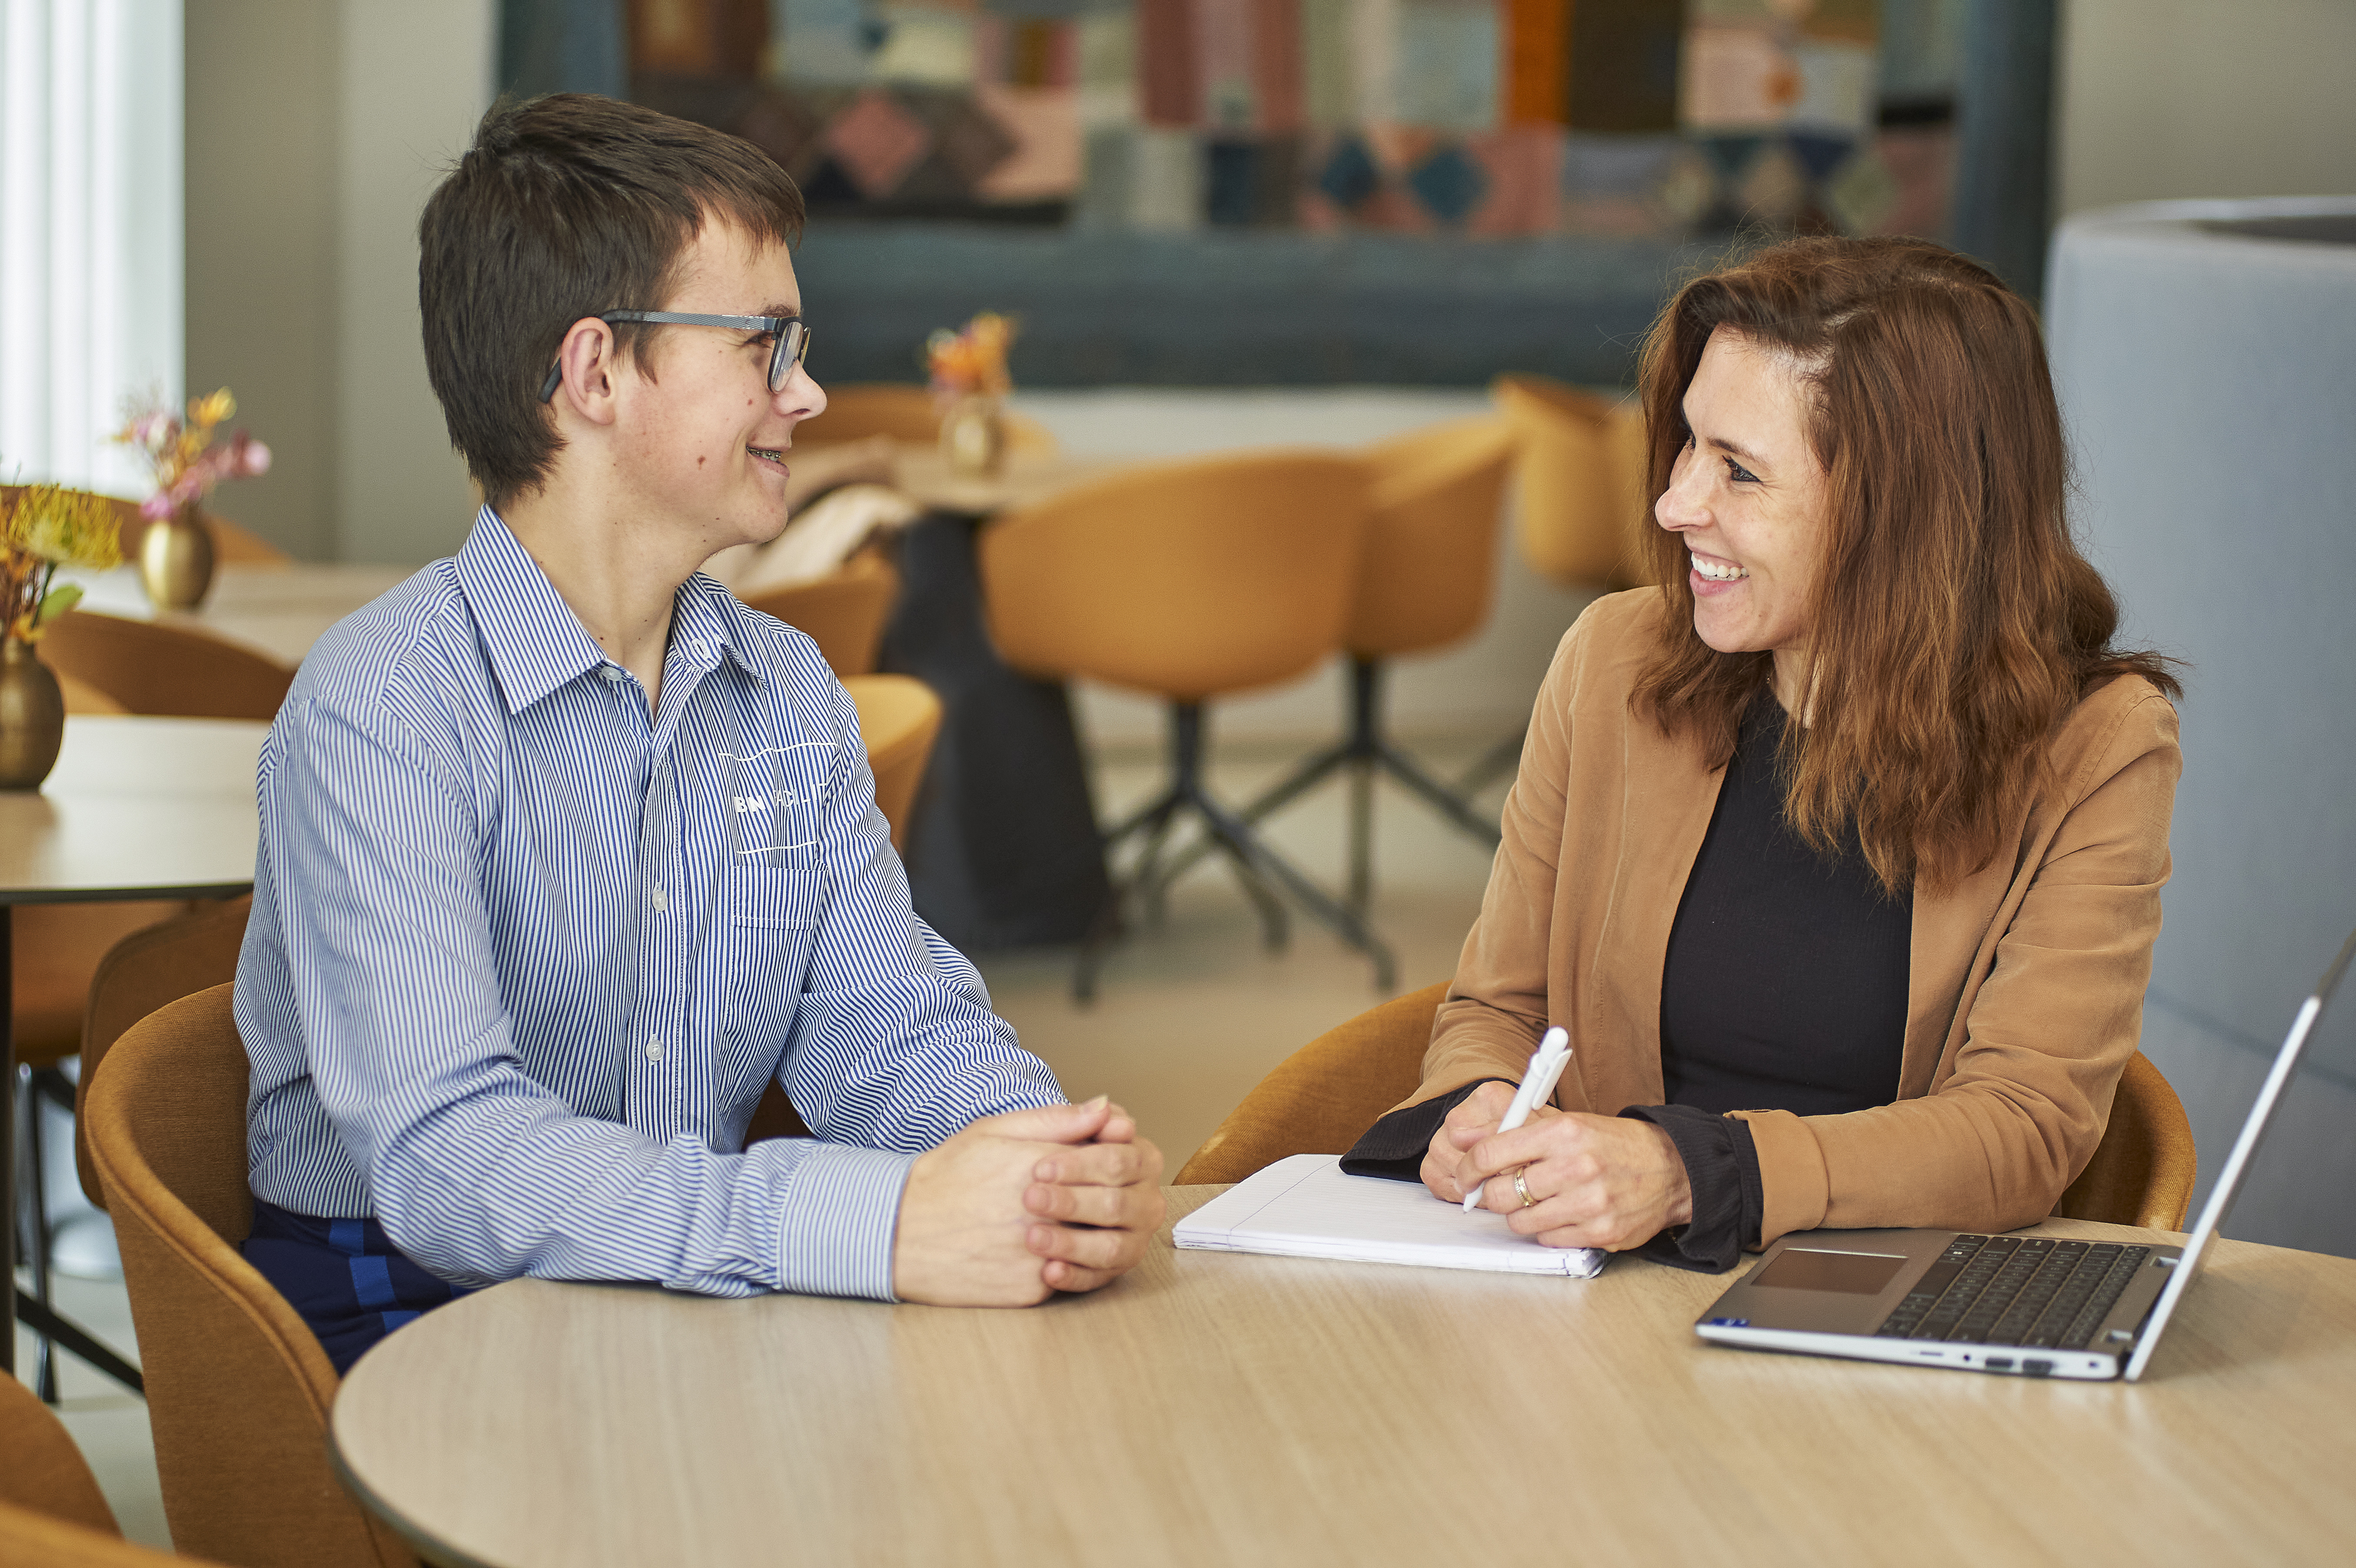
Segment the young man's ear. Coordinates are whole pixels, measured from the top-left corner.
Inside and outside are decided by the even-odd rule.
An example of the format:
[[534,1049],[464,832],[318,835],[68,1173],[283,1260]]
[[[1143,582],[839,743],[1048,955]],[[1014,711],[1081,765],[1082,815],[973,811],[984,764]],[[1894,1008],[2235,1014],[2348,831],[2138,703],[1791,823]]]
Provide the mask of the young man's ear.
[[610,424],[616,416],[615,403],[619,369],[616,344],[610,325],[593,317],[575,321],[559,347],[558,364],[562,375],[552,401],[575,417],[594,424]]

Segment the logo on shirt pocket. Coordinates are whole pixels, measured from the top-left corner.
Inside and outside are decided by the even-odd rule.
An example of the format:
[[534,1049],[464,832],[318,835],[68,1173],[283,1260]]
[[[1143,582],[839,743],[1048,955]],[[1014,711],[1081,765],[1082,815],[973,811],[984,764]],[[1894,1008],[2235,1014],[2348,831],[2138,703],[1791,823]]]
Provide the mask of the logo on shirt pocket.
[[721,752],[730,768],[727,811],[734,819],[732,836],[737,857],[772,865],[806,860],[817,843],[818,809],[827,779],[832,771],[836,742],[811,742],[766,748],[746,757]]

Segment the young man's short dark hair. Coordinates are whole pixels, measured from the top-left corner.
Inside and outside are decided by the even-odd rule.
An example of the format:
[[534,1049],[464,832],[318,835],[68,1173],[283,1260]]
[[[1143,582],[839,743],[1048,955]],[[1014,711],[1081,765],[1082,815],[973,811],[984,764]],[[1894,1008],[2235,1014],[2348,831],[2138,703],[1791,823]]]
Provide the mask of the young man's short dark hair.
[[[718,217],[777,245],[798,240],[805,207],[794,182],[767,155],[740,138],[632,103],[585,94],[556,94],[495,105],[479,124],[473,145],[427,203],[420,222],[420,297],[428,378],[444,410],[452,441],[493,507],[540,487],[562,442],[537,392],[572,323],[611,310],[660,309],[672,291],[676,265],[707,218]],[[615,324],[617,354],[645,363],[647,324]],[[747,313],[767,302],[744,301]]]

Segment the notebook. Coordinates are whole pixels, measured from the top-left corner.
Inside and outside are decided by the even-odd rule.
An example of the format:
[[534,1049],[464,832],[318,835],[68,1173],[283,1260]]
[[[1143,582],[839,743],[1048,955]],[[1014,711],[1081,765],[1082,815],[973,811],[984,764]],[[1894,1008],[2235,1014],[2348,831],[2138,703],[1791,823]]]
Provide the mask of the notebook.
[[1298,1155],[1269,1165],[1191,1214],[1175,1228],[1173,1240],[1182,1249],[1252,1252],[1334,1260],[1589,1278],[1600,1273],[1608,1255],[1601,1250],[1547,1248],[1511,1231],[1504,1216],[1483,1209],[1466,1215],[1456,1205],[1437,1200],[1422,1184],[1343,1174],[1337,1155]]

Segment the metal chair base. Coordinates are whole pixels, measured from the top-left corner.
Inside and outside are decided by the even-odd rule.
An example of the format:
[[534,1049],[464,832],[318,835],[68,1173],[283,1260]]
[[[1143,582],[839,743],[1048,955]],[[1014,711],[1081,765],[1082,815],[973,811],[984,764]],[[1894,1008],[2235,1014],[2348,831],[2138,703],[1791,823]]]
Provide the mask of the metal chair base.
[[[1075,975],[1074,997],[1083,1004],[1093,1000],[1106,951],[1121,932],[1120,910],[1130,893],[1138,892],[1157,899],[1180,869],[1215,850],[1227,859],[1258,914],[1269,950],[1281,950],[1289,937],[1287,917],[1274,889],[1280,887],[1301,908],[1372,960],[1377,987],[1390,990],[1396,976],[1396,959],[1355,911],[1333,899],[1252,831],[1248,818],[1230,811],[1209,795],[1203,785],[1203,714],[1200,703],[1172,704],[1173,776],[1169,789],[1106,835],[1104,850],[1108,865],[1122,842],[1142,833],[1144,845],[1130,878],[1116,885],[1084,940]],[[1165,872],[1160,861],[1170,833],[1182,813],[1194,817],[1204,834]]]
[[[1450,823],[1493,850],[1502,840],[1498,824],[1474,809],[1465,794],[1439,782],[1415,759],[1390,743],[1381,731],[1381,689],[1386,668],[1379,660],[1355,659],[1351,667],[1351,728],[1344,740],[1302,763],[1294,772],[1246,806],[1239,814],[1245,825],[1256,824],[1346,767],[1350,773],[1349,882],[1344,903],[1349,910],[1362,918],[1370,906],[1372,891],[1373,789],[1376,772],[1388,775]],[[1198,844],[1173,863],[1158,887],[1147,888],[1149,899],[1158,901],[1160,890],[1206,852]]]

